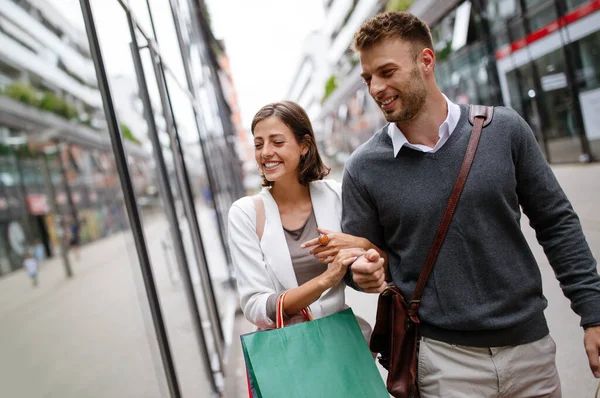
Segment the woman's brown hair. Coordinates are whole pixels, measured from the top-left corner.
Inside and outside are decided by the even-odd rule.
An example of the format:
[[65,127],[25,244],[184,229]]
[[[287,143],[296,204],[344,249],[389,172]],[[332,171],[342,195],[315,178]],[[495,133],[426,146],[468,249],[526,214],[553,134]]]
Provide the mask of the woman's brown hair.
[[[303,185],[308,185],[311,181],[321,180],[330,173],[330,169],[323,162],[318,151],[312,125],[308,116],[303,108],[299,105],[291,101],[281,101],[266,105],[257,112],[252,121],[251,130],[253,135],[256,125],[260,122],[270,117],[275,117],[282,121],[294,134],[299,145],[306,144],[308,148],[308,152],[301,158],[298,170],[298,180]],[[273,186],[273,182],[265,179],[264,175],[262,175],[262,186]]]

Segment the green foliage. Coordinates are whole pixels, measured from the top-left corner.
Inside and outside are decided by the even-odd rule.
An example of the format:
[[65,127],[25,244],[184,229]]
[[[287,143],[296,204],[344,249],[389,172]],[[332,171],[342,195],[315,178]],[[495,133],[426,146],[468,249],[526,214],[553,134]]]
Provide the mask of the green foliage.
[[333,76],[330,76],[325,85],[325,92],[322,101],[323,103],[338,87],[335,75],[331,75]]
[[410,7],[413,4],[414,0],[388,0],[385,11],[407,11]]
[[43,93],[40,99],[40,94],[30,85],[24,82],[16,81],[9,85],[6,89],[2,91],[2,94],[30,106],[33,106],[46,111],[51,112],[70,120],[78,117],[78,112],[76,108],[67,101],[57,96],[53,93],[48,91]]
[[447,59],[452,51],[452,40],[449,40],[446,44],[446,46],[437,52],[436,57],[437,55],[437,62],[441,62]]
[[134,143],[140,145],[141,143],[133,134],[128,126],[124,123],[120,123],[121,132],[124,139]]
[[57,97],[54,93],[50,92],[45,92],[39,104],[39,107],[44,110],[54,113],[63,117],[69,120],[73,119],[78,117],[78,113],[76,109],[66,101],[61,98]]
[[3,92],[3,94],[11,98],[28,105],[37,105],[38,101],[38,95],[35,89],[29,85],[23,82],[15,81],[8,86]]

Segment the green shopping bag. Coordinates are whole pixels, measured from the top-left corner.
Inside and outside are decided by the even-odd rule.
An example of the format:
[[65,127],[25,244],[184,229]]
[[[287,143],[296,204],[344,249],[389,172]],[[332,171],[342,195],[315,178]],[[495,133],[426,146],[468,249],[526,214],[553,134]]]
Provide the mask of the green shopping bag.
[[250,383],[254,388],[256,398],[311,398],[315,397],[337,398],[366,398],[389,397],[388,393],[352,310],[349,308],[330,316],[282,328],[252,333],[241,336],[243,350]]

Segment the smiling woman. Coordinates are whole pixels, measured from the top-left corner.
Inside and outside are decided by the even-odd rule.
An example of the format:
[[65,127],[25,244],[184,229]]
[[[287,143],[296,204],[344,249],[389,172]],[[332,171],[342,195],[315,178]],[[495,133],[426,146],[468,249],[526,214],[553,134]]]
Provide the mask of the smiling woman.
[[[294,322],[302,319],[300,312],[309,306],[315,319],[336,313],[346,307],[343,280],[349,264],[371,248],[370,253],[378,259],[384,255],[367,240],[334,231],[340,231],[341,209],[341,187],[337,181],[323,179],[329,172],[318,152],[311,123],[304,109],[289,100],[266,105],[255,115],[251,127],[254,139],[256,161],[263,177],[263,191],[255,197],[245,197],[235,202],[229,211],[229,239],[242,309],[247,319],[259,328],[266,329],[275,327],[277,299],[285,292],[285,300],[282,304],[284,313]],[[366,339],[370,333],[370,325],[359,319]],[[316,243],[320,234],[325,238]]]
[[314,180],[320,180],[329,174],[330,169],[325,166],[318,152],[311,123],[305,111],[298,105],[290,101],[283,101],[264,106],[254,117],[251,128],[255,141],[255,157],[263,176],[263,186],[273,186],[273,182],[281,176],[286,175],[293,175],[303,186]]

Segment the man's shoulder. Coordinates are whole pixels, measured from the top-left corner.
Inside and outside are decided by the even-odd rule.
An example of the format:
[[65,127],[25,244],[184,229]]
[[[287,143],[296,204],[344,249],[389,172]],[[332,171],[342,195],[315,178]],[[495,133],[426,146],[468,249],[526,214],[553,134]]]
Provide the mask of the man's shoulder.
[[375,132],[371,138],[357,148],[350,156],[347,160],[345,167],[349,170],[359,169],[367,163],[383,155],[388,155],[393,157],[393,148],[391,140],[389,137],[387,132],[389,124],[386,125],[376,132]]
[[522,132],[524,127],[528,126],[526,121],[521,116],[518,112],[511,108],[503,106],[494,106],[494,111],[492,121],[488,127],[491,129],[500,129],[506,134],[518,134]]

